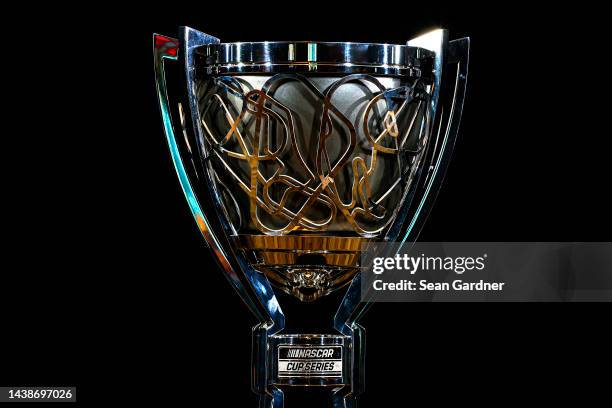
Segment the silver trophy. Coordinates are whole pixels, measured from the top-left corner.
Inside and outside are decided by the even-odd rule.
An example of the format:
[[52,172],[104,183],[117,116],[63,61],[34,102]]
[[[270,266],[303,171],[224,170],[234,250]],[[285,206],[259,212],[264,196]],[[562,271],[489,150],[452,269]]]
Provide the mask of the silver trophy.
[[[439,29],[408,41],[406,45],[326,42],[255,42],[223,43],[214,37],[184,26],[178,39],[154,34],[156,83],[165,133],[177,175],[199,229],[223,272],[260,322],[253,329],[252,387],[260,396],[260,407],[283,407],[283,391],[294,387],[314,386],[327,388],[334,407],[352,407],[364,387],[364,329],[357,323],[373,299],[373,294],[361,294],[362,253],[374,242],[414,243],[435,198],[451,157],[461,117],[467,77],[469,38],[448,41],[448,31]],[[330,309],[328,299],[338,299]],[[286,316],[282,309],[297,311]]]

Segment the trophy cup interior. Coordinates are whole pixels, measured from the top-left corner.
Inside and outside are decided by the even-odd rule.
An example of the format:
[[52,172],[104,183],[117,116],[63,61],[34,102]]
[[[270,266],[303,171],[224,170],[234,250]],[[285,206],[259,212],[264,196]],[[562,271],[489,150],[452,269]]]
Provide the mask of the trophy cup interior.
[[360,254],[372,240],[384,240],[405,199],[425,150],[430,124],[427,107],[430,83],[424,75],[422,49],[399,45],[375,44],[289,42],[207,44],[198,49],[196,93],[201,122],[199,132],[202,157],[214,184],[214,189],[222,204],[220,209],[236,247],[256,270],[266,275],[273,285],[303,301],[312,301],[344,286],[360,269]]

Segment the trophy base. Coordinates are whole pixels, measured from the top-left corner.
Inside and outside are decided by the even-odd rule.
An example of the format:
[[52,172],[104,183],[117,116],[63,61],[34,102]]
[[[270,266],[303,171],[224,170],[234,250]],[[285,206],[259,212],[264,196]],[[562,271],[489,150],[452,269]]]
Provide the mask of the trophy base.
[[351,355],[350,337],[340,335],[302,334],[273,335],[271,339],[273,354],[272,377],[274,386],[341,386],[349,384],[349,379]]
[[303,406],[306,397],[317,396],[315,406],[354,407],[358,396],[363,390],[364,329],[358,325],[349,328],[347,334],[269,334],[270,327],[265,324],[254,326],[253,335],[253,360],[254,364],[253,389],[260,397],[260,408],[282,408],[286,397],[291,401],[299,401],[298,406]]
[[260,235],[239,235],[239,242],[255,269],[266,275],[274,286],[304,302],[310,302],[341,288],[350,282],[353,277],[359,270],[361,252],[365,244],[371,240],[366,238],[350,236],[292,235],[277,236]]

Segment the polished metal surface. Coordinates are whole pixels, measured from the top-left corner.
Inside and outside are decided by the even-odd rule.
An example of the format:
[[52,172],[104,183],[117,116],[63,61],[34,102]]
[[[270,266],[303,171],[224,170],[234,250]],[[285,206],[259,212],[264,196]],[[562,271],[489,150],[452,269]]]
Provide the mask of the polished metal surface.
[[421,76],[421,61],[424,57],[432,55],[426,50],[418,47],[394,44],[356,43],[346,42],[301,42],[244,42],[208,44],[199,48],[196,52],[202,56],[205,64],[211,72],[222,73],[256,73],[287,72],[364,73],[417,77]]

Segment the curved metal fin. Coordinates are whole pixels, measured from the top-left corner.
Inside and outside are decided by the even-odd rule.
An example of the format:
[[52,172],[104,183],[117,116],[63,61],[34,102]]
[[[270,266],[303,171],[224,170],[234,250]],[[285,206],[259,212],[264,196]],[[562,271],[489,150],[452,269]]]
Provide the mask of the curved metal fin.
[[439,118],[436,123],[440,124],[432,130],[438,134],[434,154],[434,158],[426,178],[425,190],[402,240],[400,244],[415,242],[429,214],[437,196],[450,162],[457,137],[462,114],[467,82],[469,55],[469,45],[470,41],[467,37],[448,42],[445,48],[446,64],[457,64],[453,91],[448,104],[441,100]]
[[171,114],[164,65],[164,59],[176,60],[178,58],[179,40],[158,34],[154,34],[153,38],[154,46],[154,61],[156,88],[161,112],[164,130],[170,153],[173,164],[182,189],[192,214],[206,242],[211,249],[219,248],[219,252],[216,256],[223,262],[227,262],[227,255],[220,250],[218,241],[210,229],[208,222],[200,206],[193,188],[189,180],[178,146]]

